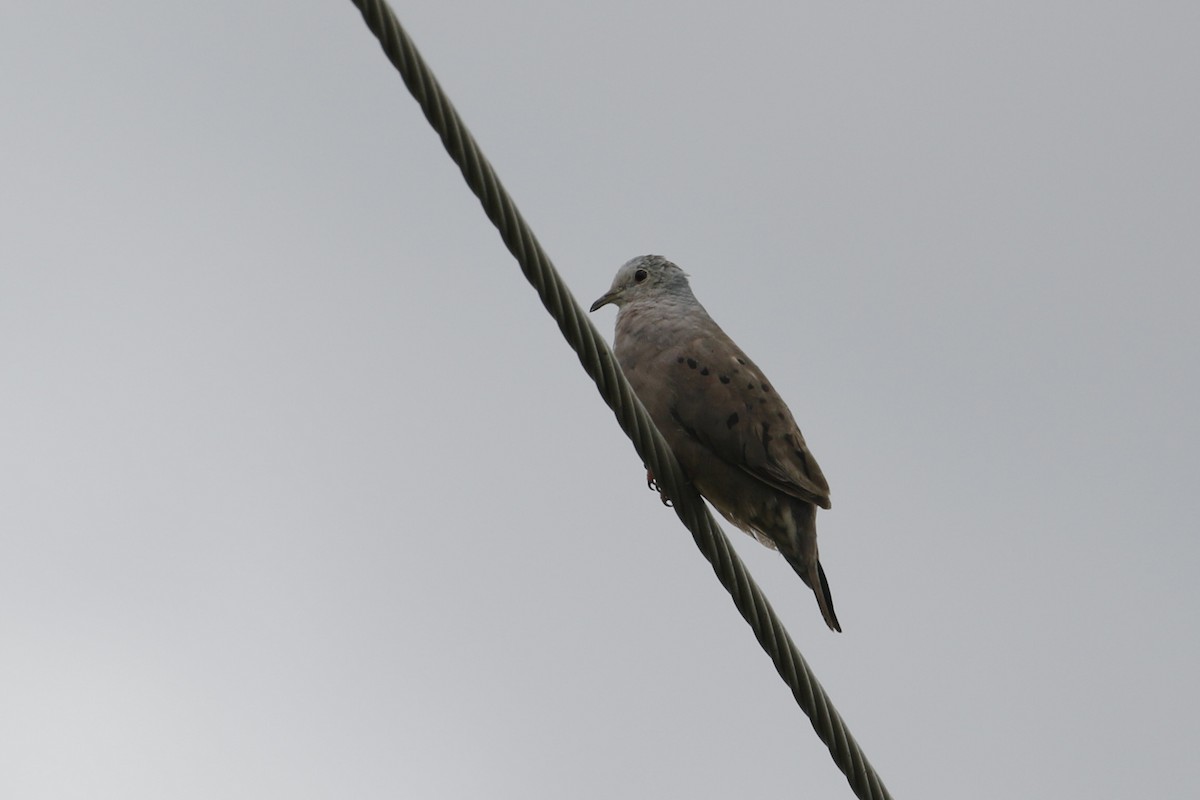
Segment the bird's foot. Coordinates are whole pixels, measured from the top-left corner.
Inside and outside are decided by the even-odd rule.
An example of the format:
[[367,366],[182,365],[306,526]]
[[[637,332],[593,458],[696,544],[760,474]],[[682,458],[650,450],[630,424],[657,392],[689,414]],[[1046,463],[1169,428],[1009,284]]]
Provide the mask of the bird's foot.
[[662,503],[666,506],[671,508],[672,504],[670,499],[662,488],[657,482],[651,470],[647,468],[647,485],[650,490],[658,492]]

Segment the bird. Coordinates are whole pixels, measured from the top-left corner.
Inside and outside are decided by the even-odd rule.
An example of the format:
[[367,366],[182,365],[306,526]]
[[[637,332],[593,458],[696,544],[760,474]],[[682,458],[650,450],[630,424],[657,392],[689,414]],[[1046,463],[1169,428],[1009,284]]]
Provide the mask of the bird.
[[[817,547],[816,510],[831,508],[829,486],[785,402],[759,368],[710,316],[692,291],[686,272],[661,255],[643,255],[627,261],[617,272],[610,289],[590,306],[591,313],[610,304],[617,306],[614,349],[619,366],[696,489],[727,520],[769,548],[778,550],[815,596],[824,621],[833,632],[841,630]],[[648,471],[647,480],[669,502]]]

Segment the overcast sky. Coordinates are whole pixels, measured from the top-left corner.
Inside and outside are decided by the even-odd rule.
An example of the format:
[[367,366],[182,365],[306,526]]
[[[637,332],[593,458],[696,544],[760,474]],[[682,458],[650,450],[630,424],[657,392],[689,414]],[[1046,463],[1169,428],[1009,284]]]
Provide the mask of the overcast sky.
[[[684,529],[645,487],[643,467],[350,2],[339,1],[5,4],[0,19],[0,796],[7,798],[365,798],[848,797],[851,791]],[[826,630],[810,593],[780,557],[732,529],[729,534],[896,798],[1181,797],[1196,795],[1200,717],[1196,506],[1200,461],[1200,6],[1194,2],[765,3],[748,6],[609,2],[412,3],[395,7],[578,299],[590,304],[630,256],[660,252],[687,269],[698,297],[786,397],[832,487],[833,510],[819,514],[821,553],[845,633]],[[593,316],[610,338],[614,312]]]

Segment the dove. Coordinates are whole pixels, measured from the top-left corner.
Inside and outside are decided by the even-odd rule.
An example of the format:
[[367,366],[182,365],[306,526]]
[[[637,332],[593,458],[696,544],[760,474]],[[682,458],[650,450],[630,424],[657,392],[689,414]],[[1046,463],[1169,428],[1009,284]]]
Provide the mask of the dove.
[[[696,489],[730,522],[770,548],[778,550],[814,594],[828,628],[841,631],[817,548],[816,508],[830,509],[829,487],[788,408],[762,372],[709,315],[692,292],[686,272],[663,256],[645,255],[630,260],[619,269],[609,290],[591,305],[592,312],[610,304],[617,305],[614,348],[619,366]],[[655,488],[652,473],[647,480]]]

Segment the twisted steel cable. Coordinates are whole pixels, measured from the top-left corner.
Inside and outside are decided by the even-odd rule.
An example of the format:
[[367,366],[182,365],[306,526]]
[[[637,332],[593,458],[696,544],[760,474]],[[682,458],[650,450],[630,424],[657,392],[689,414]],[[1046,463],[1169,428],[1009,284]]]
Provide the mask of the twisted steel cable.
[[673,507],[766,652],[858,797],[864,800],[891,800],[888,792],[775,613],[694,488],[683,475],[680,465],[615,363],[614,355],[564,284],[549,259],[389,6],[381,0],[353,0],[449,153],[545,306],[645,463],[673,502]]

